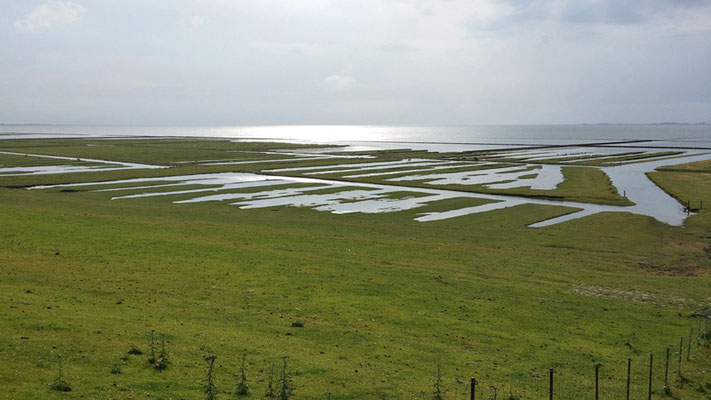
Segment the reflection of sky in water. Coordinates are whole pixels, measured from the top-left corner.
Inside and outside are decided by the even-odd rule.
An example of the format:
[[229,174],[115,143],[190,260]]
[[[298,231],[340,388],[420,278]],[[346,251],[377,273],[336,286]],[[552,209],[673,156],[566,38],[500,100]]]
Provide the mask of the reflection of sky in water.
[[263,172],[294,172],[307,173],[311,171],[320,171],[320,172],[332,170],[334,171],[339,170],[343,172],[345,170],[353,170],[376,169],[382,167],[387,167],[394,168],[411,165],[414,163],[427,162],[432,162],[428,159],[411,159],[407,160],[403,160],[382,162],[375,162],[353,163],[349,164],[345,163],[323,166],[301,167],[283,168],[267,170]]
[[[417,181],[432,185],[484,185],[490,188],[499,189],[522,187],[528,187],[541,190],[554,190],[564,179],[559,165],[542,165],[538,166],[528,165],[518,165],[512,167],[494,168],[460,172],[410,175],[387,179],[392,182]],[[535,177],[525,178],[520,178],[521,176],[535,175]],[[527,169],[527,167],[535,167],[535,169]]]
[[649,149],[636,147],[622,148],[597,146],[599,147],[572,147],[545,149],[524,150],[509,152],[499,152],[496,156],[514,159],[529,161],[544,161],[558,159],[562,161],[580,161],[579,158],[588,158],[597,160],[604,158],[619,156],[623,156],[630,153],[647,154],[663,151],[658,149]]
[[38,154],[0,151],[0,154],[25,157],[32,159],[48,159],[62,161],[67,161],[85,163],[102,164],[104,165],[64,165],[13,167],[8,167],[0,168],[0,176],[58,174],[80,172],[87,172],[99,170],[104,171],[110,171],[124,169],[145,169],[164,168],[161,166],[151,165],[94,159],[58,156]]
[[0,176],[32,175],[55,174],[104,170],[108,171],[110,170],[123,169],[125,168],[109,168],[102,166],[60,165],[55,165],[53,166],[41,166],[19,167],[8,167],[0,168]]
[[[345,175],[344,178],[360,178],[375,177],[384,176],[407,173],[423,172],[465,167],[478,167],[486,163],[457,163],[455,164],[446,164],[444,165],[430,166],[426,168],[415,168],[404,170],[400,170],[380,172],[375,172],[363,173],[352,175]],[[368,171],[371,169],[364,169],[360,171]]]

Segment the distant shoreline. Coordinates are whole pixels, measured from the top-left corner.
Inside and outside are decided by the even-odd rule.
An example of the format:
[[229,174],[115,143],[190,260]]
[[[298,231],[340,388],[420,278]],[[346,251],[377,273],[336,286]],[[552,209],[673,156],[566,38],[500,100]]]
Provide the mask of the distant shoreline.
[[225,124],[213,125],[209,124],[195,125],[191,124],[179,125],[172,125],[136,124],[138,125],[124,124],[62,123],[15,123],[1,122],[0,126],[45,126],[49,127],[56,126],[111,127],[258,127],[281,126],[285,127],[290,126],[381,126],[396,127],[400,126],[405,127],[468,127],[487,126],[491,127],[498,126],[504,127],[509,126],[704,126],[711,125],[709,122],[635,122],[631,123],[617,122],[601,122],[561,123],[530,124],[524,123],[502,124],[454,124],[450,125],[446,124],[420,125],[394,124],[371,124],[367,123],[361,124],[302,124],[298,123],[292,124]]

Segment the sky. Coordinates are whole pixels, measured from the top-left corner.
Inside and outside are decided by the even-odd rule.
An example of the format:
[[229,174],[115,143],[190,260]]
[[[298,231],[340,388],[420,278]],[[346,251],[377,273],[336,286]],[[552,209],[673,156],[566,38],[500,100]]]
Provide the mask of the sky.
[[0,123],[170,125],[372,124],[421,125],[683,122],[711,122],[711,0],[437,0],[0,0]]

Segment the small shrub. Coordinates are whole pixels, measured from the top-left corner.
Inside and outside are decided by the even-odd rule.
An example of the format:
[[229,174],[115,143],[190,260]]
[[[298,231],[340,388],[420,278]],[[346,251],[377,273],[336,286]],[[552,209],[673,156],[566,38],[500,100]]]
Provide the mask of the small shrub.
[[70,385],[66,381],[58,379],[49,385],[52,390],[64,392],[69,392],[72,390]]
[[62,364],[61,359],[61,355],[58,355],[58,375],[56,379],[49,385],[51,390],[59,391],[64,392],[68,392],[72,390],[68,382],[63,379]]
[[693,383],[694,382],[685,375],[681,374],[678,377],[680,385],[683,387],[688,384],[691,383]]
[[246,396],[250,394],[250,390],[247,382],[246,373],[246,350],[243,350],[242,354],[240,371],[239,376],[239,380],[236,386],[235,391],[236,396]]
[[699,336],[698,346],[701,347],[702,346],[707,348],[711,346],[711,330],[707,330],[703,332],[699,335]]
[[110,372],[112,374],[121,374],[121,365],[118,363],[114,363],[112,368]]
[[492,399],[495,400],[497,399],[498,387],[494,385],[490,386],[490,387],[493,393],[493,395]]
[[293,395],[293,386],[291,377],[289,373],[287,363],[288,357],[283,357],[283,363],[281,375],[279,382],[280,387],[277,399],[282,400],[288,400],[292,399]]
[[214,382],[214,363],[216,358],[215,354],[204,358],[208,364],[208,368],[205,391],[206,396],[205,400],[216,400],[218,391]]
[[161,334],[161,350],[157,358],[155,359],[154,366],[155,369],[161,371],[167,368],[170,363],[166,350],[165,345],[165,338],[164,334]]
[[274,399],[278,396],[276,394],[274,384],[275,386],[274,377],[274,365],[273,362],[270,366],[269,373],[267,377],[267,388],[265,392],[265,398],[268,399]]
[[512,392],[511,391],[507,399],[508,400],[521,400],[521,397],[516,394]]
[[298,320],[293,322],[292,321],[291,327],[303,328],[305,325],[306,324],[302,321]]
[[665,386],[663,390],[664,395],[668,397],[674,397],[673,392],[672,392],[670,387],[669,386]]
[[151,338],[149,350],[149,356],[148,360],[149,364],[154,365],[156,360],[155,351],[155,330],[151,330]]
[[143,354],[141,350],[138,348],[134,346],[133,346],[129,349],[128,354],[131,355],[141,355]]
[[433,397],[434,400],[443,400],[444,398],[444,390],[443,386],[441,370],[441,366],[437,365],[437,373],[435,377]]

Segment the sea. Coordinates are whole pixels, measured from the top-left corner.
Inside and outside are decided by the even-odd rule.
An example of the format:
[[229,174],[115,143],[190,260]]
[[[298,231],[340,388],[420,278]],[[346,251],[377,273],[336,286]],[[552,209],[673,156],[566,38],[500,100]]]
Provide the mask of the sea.
[[479,125],[457,126],[389,126],[367,125],[291,125],[269,126],[139,126],[97,125],[20,125],[0,124],[0,139],[59,137],[202,137],[250,140],[270,140],[321,143],[365,142],[421,143],[475,145],[524,145],[529,146],[610,143],[616,144],[626,142],[656,146],[681,147],[711,149],[711,124],[592,124],[564,125]]

